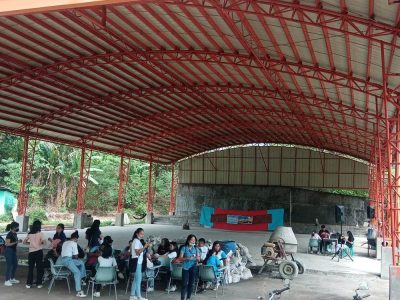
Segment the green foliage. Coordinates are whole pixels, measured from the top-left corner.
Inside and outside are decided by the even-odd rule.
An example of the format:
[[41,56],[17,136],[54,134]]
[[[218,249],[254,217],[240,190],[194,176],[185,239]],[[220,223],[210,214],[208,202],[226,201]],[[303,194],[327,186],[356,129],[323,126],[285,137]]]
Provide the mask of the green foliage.
[[[67,146],[47,142],[39,141],[36,150],[32,180],[26,184],[26,188],[29,193],[29,205],[28,210],[32,218],[38,218],[45,221],[45,211],[65,212],[75,210],[80,170],[81,150]],[[115,156],[93,151],[85,200],[85,209],[98,213],[115,211],[118,199],[120,158]],[[0,185],[6,186],[12,190],[18,192],[20,188],[20,178],[23,142],[22,138],[0,133]],[[140,217],[146,215],[146,204],[148,189],[148,180],[149,164],[141,161],[131,160],[131,164],[125,199],[125,207],[128,214],[132,217]],[[171,175],[169,167],[154,164],[153,169],[156,180],[154,208],[157,213],[168,213]]]
[[12,221],[13,219],[12,220],[12,215],[10,214],[1,214],[0,217],[0,223],[8,223]]
[[328,192],[330,193],[344,195],[351,196],[364,197],[368,197],[368,191],[360,190],[355,190],[337,189],[325,189],[324,192]]
[[38,209],[34,209],[28,212],[29,217],[31,222],[36,221],[34,220],[47,221],[47,219],[48,219],[46,214],[46,210],[42,208],[36,208]]

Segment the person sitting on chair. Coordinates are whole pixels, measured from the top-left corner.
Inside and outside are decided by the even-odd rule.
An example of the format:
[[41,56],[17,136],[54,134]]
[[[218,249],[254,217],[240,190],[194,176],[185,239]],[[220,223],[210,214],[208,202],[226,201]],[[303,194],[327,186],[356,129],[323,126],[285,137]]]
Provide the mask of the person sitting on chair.
[[351,231],[347,231],[347,234],[348,236],[345,242],[345,243],[348,247],[350,250],[350,255],[353,256],[354,254],[354,249],[353,251],[354,244],[354,240],[355,240],[354,236]]
[[83,280],[86,276],[86,270],[83,262],[78,259],[78,247],[77,243],[79,236],[78,231],[71,234],[71,238],[63,243],[62,248],[61,254],[62,260],[63,265],[69,269],[73,274],[75,282],[75,286],[77,294],[76,297],[86,297],[85,293],[81,289],[81,285],[85,284]]
[[320,250],[321,254],[323,252],[322,250],[326,251],[327,240],[329,240],[330,236],[330,232],[326,229],[325,225],[321,225],[321,229],[320,229],[319,233],[318,233],[321,238],[322,242],[320,244]]

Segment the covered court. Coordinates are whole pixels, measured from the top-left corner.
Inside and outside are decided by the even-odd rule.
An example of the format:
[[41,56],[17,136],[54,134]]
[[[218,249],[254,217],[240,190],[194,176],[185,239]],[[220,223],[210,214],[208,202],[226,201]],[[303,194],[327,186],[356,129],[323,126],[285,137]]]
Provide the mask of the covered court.
[[[36,140],[44,140],[82,148],[79,183],[77,193],[77,214],[85,213],[85,197],[92,151],[99,151],[120,156],[118,214],[121,222],[124,209],[124,198],[130,159],[139,159],[150,163],[147,211],[150,223],[153,215],[152,163],[171,165],[172,172],[170,214],[177,213],[175,164],[179,163],[180,180],[197,184],[273,185],[306,188],[339,188],[368,190],[368,204],[376,213],[369,219],[388,252],[389,264],[398,266],[400,262],[399,188],[400,184],[400,117],[399,112],[400,62],[400,5],[391,0],[251,0],[132,0],[42,0],[22,1],[0,0],[0,131],[25,137],[18,212],[20,220],[24,221],[29,198],[26,186],[32,176]],[[273,146],[288,145],[297,149],[287,157],[282,153],[271,158],[264,157],[265,151],[231,155],[230,146],[257,145]],[[209,151],[225,147],[229,150],[226,157],[211,157]],[[275,159],[280,168],[275,171],[268,168],[270,159]],[[284,157],[292,161],[290,170],[285,169]],[[312,160],[323,167],[312,170]],[[308,169],[297,160],[308,160]],[[331,161],[334,171],[327,169]],[[262,176],[271,173],[271,180]],[[299,157],[300,152],[309,156]]]

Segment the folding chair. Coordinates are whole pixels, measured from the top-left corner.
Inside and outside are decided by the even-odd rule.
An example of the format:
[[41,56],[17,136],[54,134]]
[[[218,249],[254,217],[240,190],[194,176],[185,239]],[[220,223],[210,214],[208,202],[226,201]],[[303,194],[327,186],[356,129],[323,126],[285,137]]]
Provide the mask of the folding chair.
[[172,280],[178,280],[182,281],[182,272],[183,268],[182,264],[171,264],[171,274],[168,286],[168,294],[170,293],[170,289]]
[[224,295],[224,282],[225,282],[224,278],[225,274],[224,270],[227,268],[225,267],[218,269],[219,272],[216,275],[212,266],[203,265],[199,265],[199,274],[198,279],[196,285],[196,290],[195,294],[196,294],[198,287],[199,281],[208,282],[212,282],[216,283],[216,299],[218,296],[218,291],[219,285],[221,286],[222,290],[222,295]]
[[69,278],[71,276],[71,272],[63,265],[55,265],[52,259],[47,259],[50,263],[50,269],[52,277],[51,281],[50,281],[48,290],[48,294],[50,294],[52,288],[55,283],[56,280],[66,280],[67,282],[69,293],[71,293],[70,289]]

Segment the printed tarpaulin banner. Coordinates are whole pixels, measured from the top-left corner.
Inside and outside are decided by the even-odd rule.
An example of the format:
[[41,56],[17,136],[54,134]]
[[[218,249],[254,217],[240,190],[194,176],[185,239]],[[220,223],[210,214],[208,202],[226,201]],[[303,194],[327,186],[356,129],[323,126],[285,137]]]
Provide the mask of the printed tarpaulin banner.
[[227,215],[227,223],[230,224],[253,224],[253,217],[251,216],[245,216],[231,215]]
[[[262,231],[273,230],[278,226],[283,226],[284,209],[258,210],[230,210],[218,208],[203,207],[201,213],[201,224],[207,226],[206,224],[212,224],[212,228],[243,231]],[[206,218],[208,222],[204,222]]]
[[214,213],[211,217],[211,221],[213,222],[213,228],[222,229],[244,231],[265,231],[269,228],[267,224],[272,220],[272,216],[267,214],[266,210],[230,210],[218,208],[215,208]]

